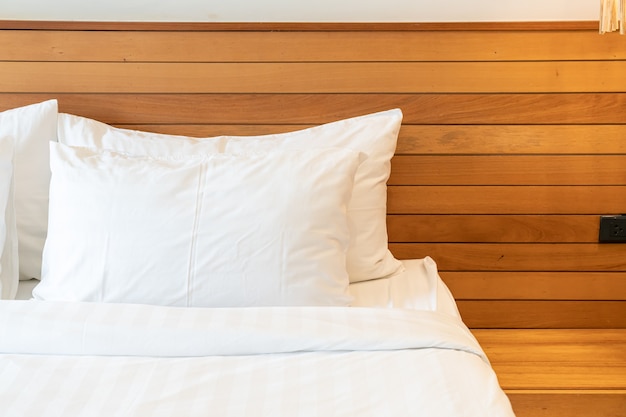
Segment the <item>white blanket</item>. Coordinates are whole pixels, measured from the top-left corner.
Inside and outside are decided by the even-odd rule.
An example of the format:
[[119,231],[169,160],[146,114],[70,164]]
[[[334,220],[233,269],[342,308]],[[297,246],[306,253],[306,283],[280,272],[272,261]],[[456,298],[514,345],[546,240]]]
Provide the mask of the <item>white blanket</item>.
[[0,301],[0,401],[3,416],[233,416],[477,416],[512,416],[510,405],[478,343],[458,318],[436,312],[392,309],[308,307],[217,309],[198,309],[116,304],[58,303],[31,301]]

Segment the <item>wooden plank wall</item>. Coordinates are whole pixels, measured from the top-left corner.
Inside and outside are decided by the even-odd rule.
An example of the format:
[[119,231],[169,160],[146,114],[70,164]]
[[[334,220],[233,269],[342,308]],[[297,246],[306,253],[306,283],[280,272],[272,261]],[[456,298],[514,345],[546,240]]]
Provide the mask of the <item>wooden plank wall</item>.
[[0,22],[0,110],[56,97],[62,111],[83,115],[124,127],[188,135],[255,134],[284,131],[400,106],[405,116],[389,185],[388,224],[392,251],[400,258],[433,257],[456,298],[465,321],[474,328],[626,328],[626,245],[597,243],[599,215],[626,213],[626,38],[615,34],[598,35],[596,23],[438,24],[429,25],[393,24],[224,24],[155,24],[20,22]]

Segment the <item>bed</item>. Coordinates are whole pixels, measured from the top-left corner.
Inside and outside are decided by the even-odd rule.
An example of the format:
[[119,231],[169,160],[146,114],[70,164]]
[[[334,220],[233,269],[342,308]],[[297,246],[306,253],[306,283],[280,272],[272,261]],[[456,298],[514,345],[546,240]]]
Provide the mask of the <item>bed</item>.
[[[422,138],[412,127],[424,107],[418,87],[397,56],[409,55],[415,41],[403,31],[347,31],[352,47],[336,46],[332,24],[301,48],[298,41],[311,27],[281,34],[271,29],[253,33],[252,27],[196,29],[194,25],[174,27],[126,24],[3,22],[3,27],[19,28],[0,33],[2,110],[0,114],[0,231],[2,299],[0,303],[0,402],[3,416],[156,416],[160,415],[279,416],[513,416],[511,405],[485,352],[466,325],[470,313],[460,315],[459,305],[440,276],[441,253],[416,256],[388,240],[388,181],[392,162],[401,170],[411,168],[396,155],[398,131],[405,128],[404,154],[411,154]],[[397,205],[419,199],[419,187],[404,187],[397,178],[393,195],[395,233],[413,223],[395,223],[405,213]],[[365,48],[355,48],[365,40],[405,75],[398,83],[386,76]]]
[[1,116],[2,183],[2,299],[0,306],[0,399],[4,416],[155,416],[159,415],[386,416],[512,416],[512,409],[484,352],[464,323],[431,258],[398,261],[388,250],[385,218],[386,186],[403,112],[399,108],[353,117],[290,132],[257,136],[217,136],[203,139],[118,128],[84,116],[59,112],[56,98],[4,111]]
[[[64,121],[86,118],[129,130],[201,137],[266,135],[291,132],[400,108],[403,118],[387,190],[388,248],[399,262],[386,263],[396,274],[349,284],[350,306],[393,307],[459,312],[483,347],[517,415],[621,415],[625,409],[624,348],[626,259],[622,245],[597,243],[598,216],[624,212],[625,134],[623,68],[624,37],[597,35],[597,22],[555,22],[443,24],[200,24],[64,22],[0,22],[0,112],[56,99]],[[41,205],[35,192],[18,197],[21,237],[41,248],[45,238],[29,228]],[[440,286],[435,302],[429,279],[412,278],[411,265],[432,265],[429,256],[436,260],[438,273],[455,296],[454,305]],[[23,279],[39,271],[36,251],[28,251],[30,243],[19,250]],[[15,164],[24,180],[29,167],[45,165],[47,159],[31,149],[26,163]],[[37,278],[19,281],[19,298],[30,298]],[[172,144],[178,139],[162,137],[179,152],[188,145]],[[139,134],[130,143],[151,139]]]

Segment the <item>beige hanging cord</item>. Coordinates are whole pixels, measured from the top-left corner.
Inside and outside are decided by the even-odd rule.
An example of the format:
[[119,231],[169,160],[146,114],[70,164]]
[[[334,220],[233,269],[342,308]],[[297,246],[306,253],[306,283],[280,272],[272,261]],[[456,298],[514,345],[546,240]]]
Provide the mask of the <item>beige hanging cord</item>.
[[600,0],[600,20],[599,31],[601,34],[619,30],[621,34],[625,34],[626,12],[626,0]]

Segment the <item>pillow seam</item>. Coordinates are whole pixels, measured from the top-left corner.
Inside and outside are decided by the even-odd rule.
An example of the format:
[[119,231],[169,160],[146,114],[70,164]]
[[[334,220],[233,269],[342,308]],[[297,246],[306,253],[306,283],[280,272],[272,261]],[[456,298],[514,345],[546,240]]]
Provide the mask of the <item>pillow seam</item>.
[[195,211],[191,233],[191,237],[187,277],[187,308],[193,305],[193,285],[195,278],[196,270],[195,272],[198,232],[200,219],[203,208],[203,197],[207,164],[206,162],[202,162],[199,166],[197,184]]

